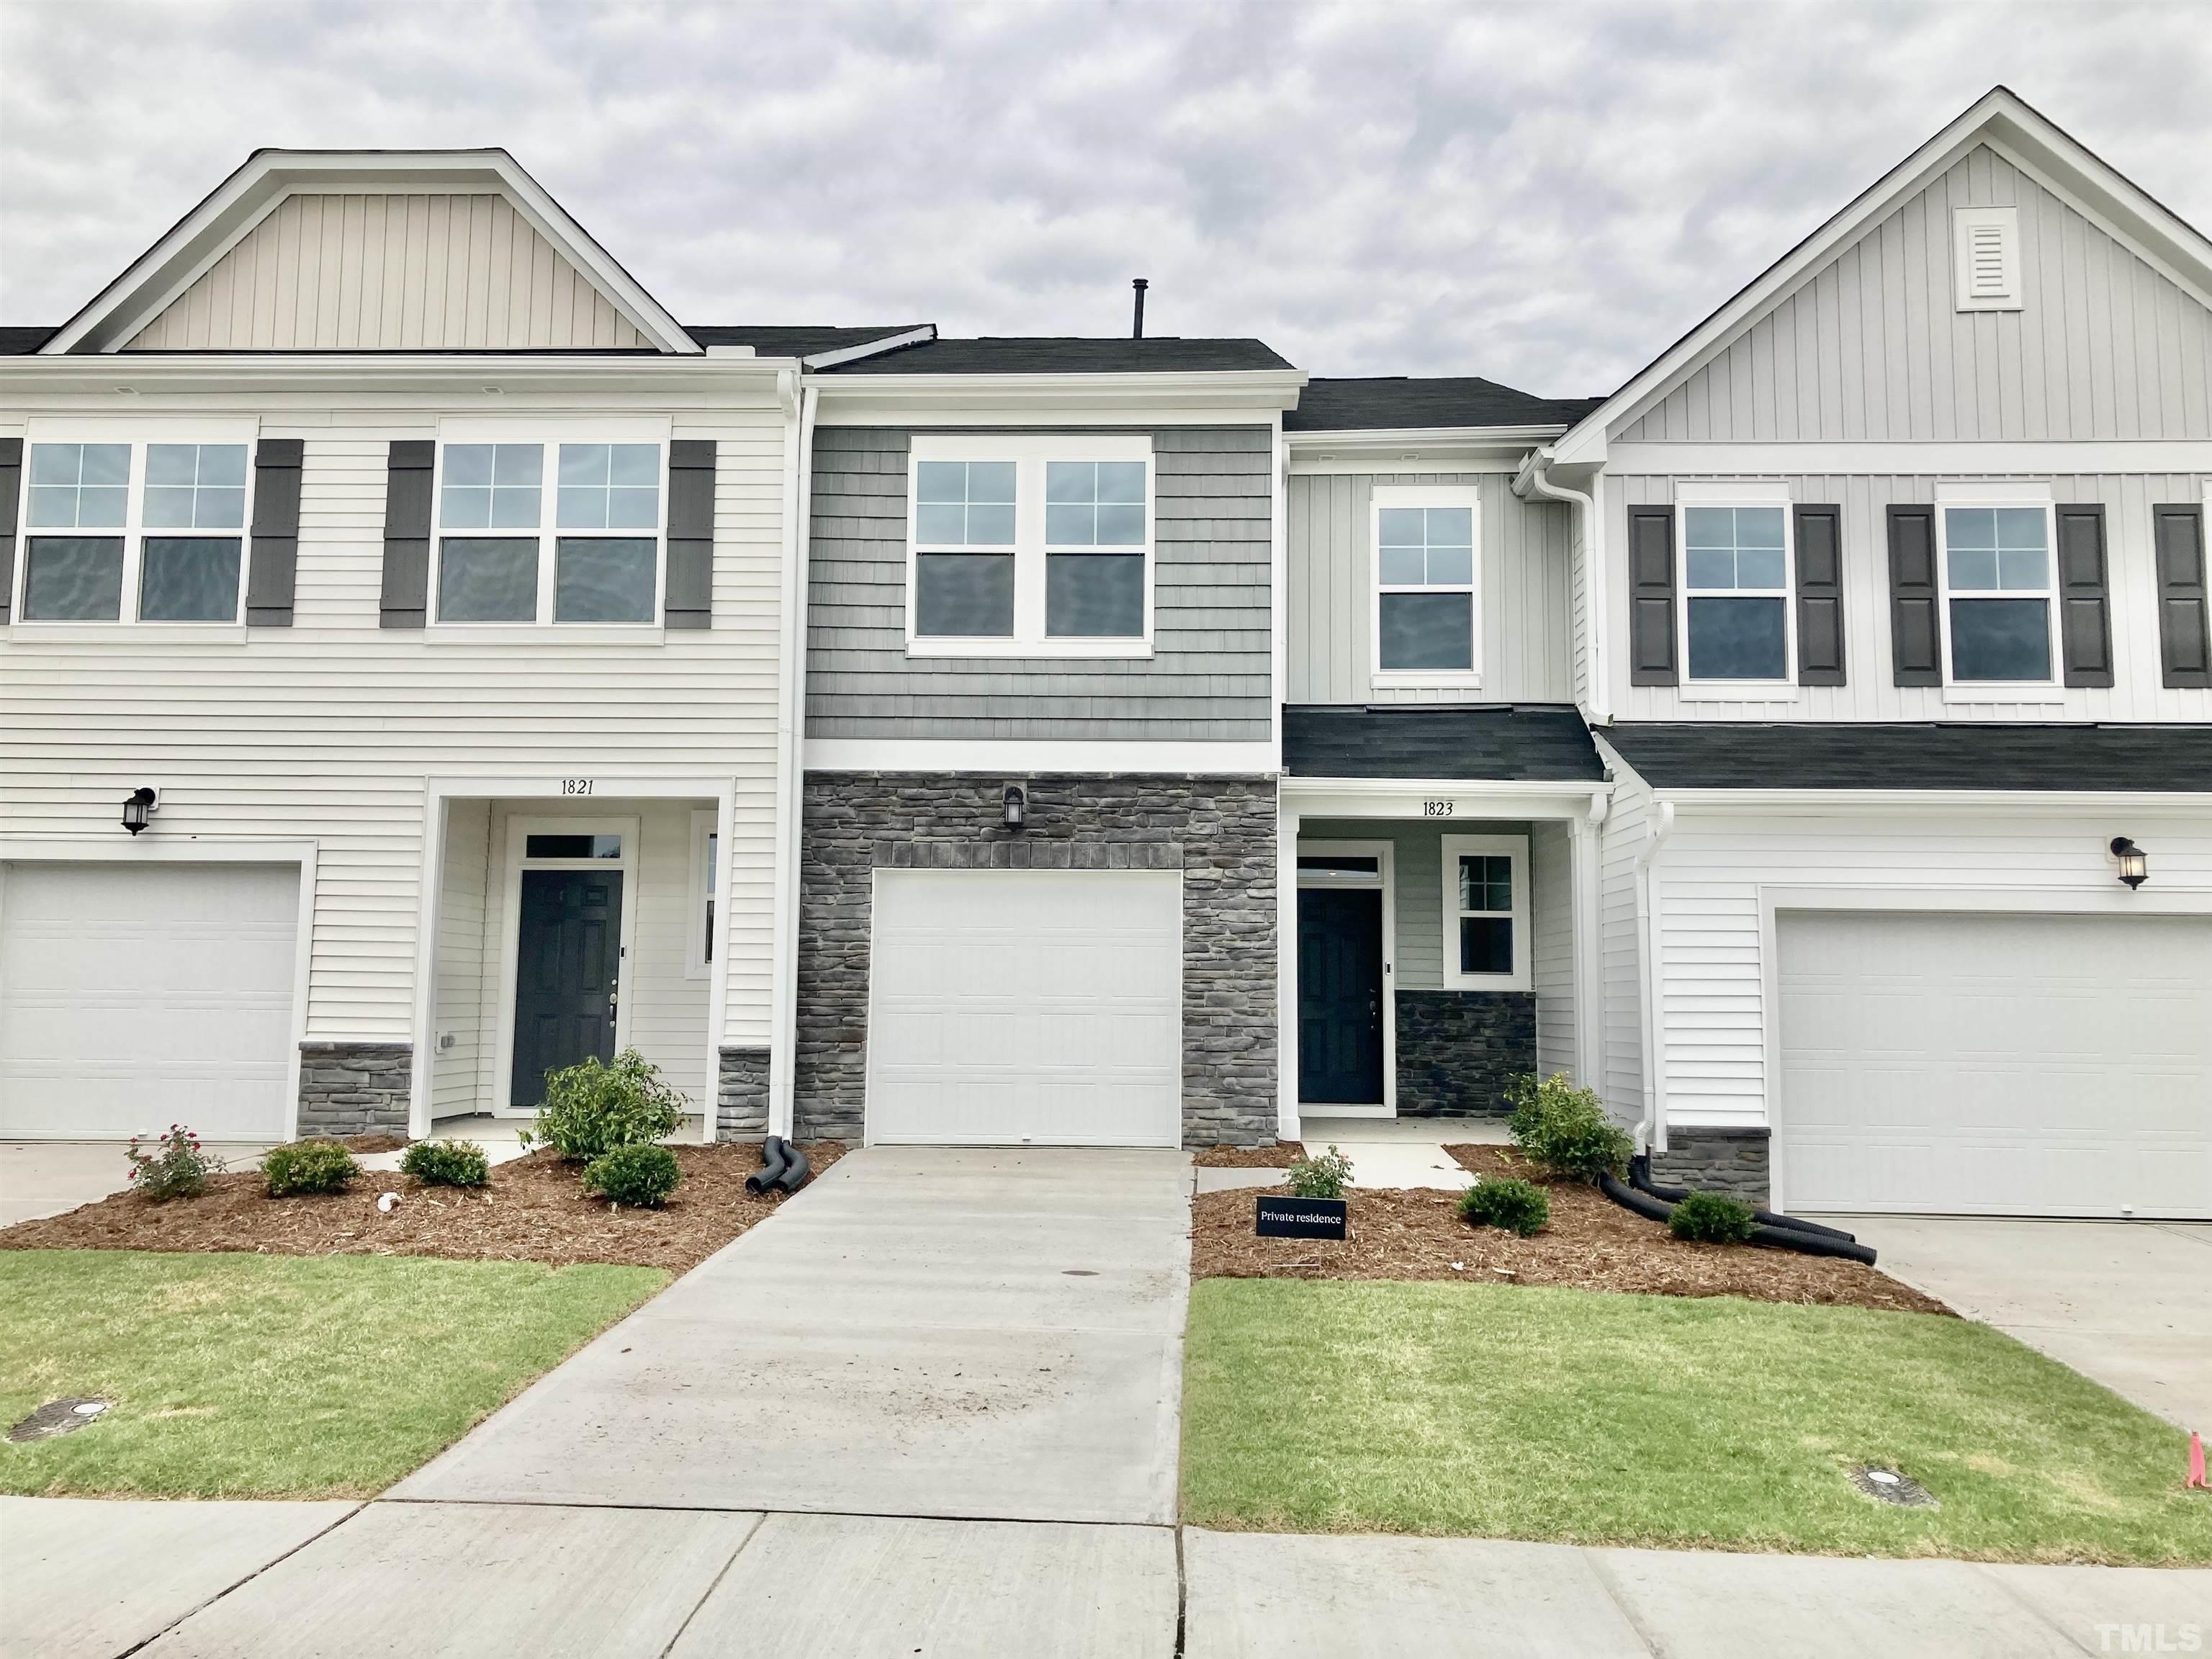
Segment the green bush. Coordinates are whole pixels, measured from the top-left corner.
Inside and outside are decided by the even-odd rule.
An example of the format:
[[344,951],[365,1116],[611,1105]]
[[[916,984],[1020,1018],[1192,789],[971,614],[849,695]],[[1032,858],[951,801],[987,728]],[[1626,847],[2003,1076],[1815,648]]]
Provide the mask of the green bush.
[[131,1189],[157,1201],[201,1195],[205,1190],[210,1176],[222,1170],[222,1162],[203,1151],[196,1133],[174,1123],[155,1141],[160,1150],[153,1154],[142,1150],[142,1139],[134,1135],[127,1148]]
[[1532,1236],[1549,1224],[1549,1196],[1542,1188],[1515,1177],[1484,1178],[1463,1194],[1458,1210],[1462,1219],[1474,1225],[1495,1227],[1524,1237]]
[[1526,1155],[1554,1176],[1595,1184],[1601,1173],[1622,1174],[1633,1146],[1630,1136],[1611,1120],[1594,1091],[1575,1088],[1563,1073],[1543,1079],[1530,1073],[1516,1079],[1505,1092],[1513,1108],[1508,1125],[1516,1144]]
[[330,1140],[309,1139],[276,1146],[265,1154],[260,1166],[268,1197],[274,1198],[299,1194],[340,1192],[362,1172],[358,1164],[343,1146]]
[[1299,1158],[1288,1166],[1286,1177],[1293,1194],[1301,1198],[1332,1200],[1340,1199],[1352,1174],[1352,1163],[1332,1144],[1323,1154]]
[[676,1132],[690,1104],[685,1096],[659,1080],[658,1070],[634,1049],[626,1049],[608,1066],[594,1056],[576,1066],[546,1074],[546,1096],[532,1127],[520,1136],[523,1145],[551,1146],[565,1162],[588,1163],[618,1147],[650,1144]]
[[678,1183],[680,1170],[675,1156],[668,1148],[651,1144],[634,1144],[614,1148],[587,1164],[582,1176],[584,1189],[618,1205],[659,1208]]
[[428,1184],[459,1187],[483,1187],[488,1182],[489,1167],[484,1150],[475,1143],[456,1139],[415,1142],[403,1154],[399,1169]]
[[1695,1190],[1676,1205],[1668,1223],[1674,1236],[1685,1240],[1714,1243],[1740,1243],[1748,1238],[1756,1223],[1753,1208],[1724,1194]]

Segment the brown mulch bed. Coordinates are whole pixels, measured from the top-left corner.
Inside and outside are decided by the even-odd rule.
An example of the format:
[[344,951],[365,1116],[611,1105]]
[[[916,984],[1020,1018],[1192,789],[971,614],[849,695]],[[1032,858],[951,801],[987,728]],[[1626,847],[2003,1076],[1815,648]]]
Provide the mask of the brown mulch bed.
[[409,1137],[403,1133],[376,1132],[339,1138],[338,1143],[351,1152],[364,1153],[379,1153],[402,1150],[410,1144]]
[[1271,1145],[1244,1146],[1218,1145],[1205,1148],[1194,1155],[1193,1164],[1199,1167],[1225,1168],[1285,1168],[1306,1156],[1302,1141],[1280,1141]]
[[1344,1243],[1255,1237],[1253,1189],[1199,1194],[1193,1202],[1192,1264],[1193,1277],[1431,1280],[1560,1285],[1589,1290],[1693,1297],[1733,1296],[1759,1301],[1948,1314],[1945,1305],[1863,1264],[1758,1247],[1705,1244],[1676,1240],[1666,1227],[1614,1204],[1593,1187],[1543,1181],[1508,1147],[1463,1145],[1447,1149],[1461,1164],[1480,1175],[1516,1175],[1549,1188],[1551,1224],[1532,1239],[1468,1225],[1456,1214],[1457,1195],[1436,1190],[1351,1192],[1348,1237]]
[[[156,1203],[132,1192],[118,1194],[64,1214],[0,1229],[0,1249],[123,1249],[179,1252],[241,1252],[302,1255],[359,1254],[425,1255],[447,1258],[644,1265],[684,1272],[770,1214],[787,1199],[781,1194],[757,1197],[744,1192],[744,1178],[762,1165],[757,1144],[674,1146],[683,1178],[664,1209],[614,1208],[580,1192],[580,1170],[547,1151],[495,1166],[481,1190],[428,1186],[395,1171],[365,1171],[346,1193],[268,1199],[258,1172],[217,1175],[201,1197]],[[829,1141],[804,1146],[817,1176],[842,1153],[842,1145]],[[402,1201],[390,1215],[378,1212],[376,1198],[386,1191],[399,1192]]]

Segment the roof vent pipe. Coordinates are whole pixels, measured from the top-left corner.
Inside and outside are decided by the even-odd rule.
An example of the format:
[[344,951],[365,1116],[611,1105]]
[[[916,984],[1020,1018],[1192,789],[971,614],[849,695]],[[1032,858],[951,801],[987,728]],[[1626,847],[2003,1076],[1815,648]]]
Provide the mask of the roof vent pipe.
[[1146,294],[1149,285],[1148,279],[1139,277],[1133,279],[1133,338],[1140,339],[1144,337],[1144,314]]

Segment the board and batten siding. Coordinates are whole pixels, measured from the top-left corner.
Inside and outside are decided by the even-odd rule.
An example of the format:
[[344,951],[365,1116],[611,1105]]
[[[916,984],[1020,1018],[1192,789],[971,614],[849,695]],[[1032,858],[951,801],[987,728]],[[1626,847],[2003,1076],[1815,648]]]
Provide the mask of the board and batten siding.
[[[1768,1122],[1772,1081],[1767,1070],[1759,910],[1762,886],[1857,890],[1878,902],[1917,891],[1938,893],[1964,912],[2035,892],[2108,914],[2125,913],[2129,895],[2117,886],[2105,846],[2114,828],[2108,811],[1992,814],[1969,808],[1931,808],[1852,816],[1684,807],[1654,867],[1662,967],[1656,997],[1664,1016],[1658,1038],[1669,1122],[1753,1125]],[[2168,810],[2149,823],[2140,812],[2130,827],[2154,853],[2160,892],[2212,895],[2212,826]],[[1607,870],[1608,913],[1633,894],[1609,860]]]
[[814,434],[809,589],[806,733],[811,738],[1264,741],[1271,736],[1271,432],[1267,427],[1170,428],[1152,431],[1155,471],[1154,653],[1147,659],[908,658],[905,634],[909,432],[902,429],[821,427]]
[[649,349],[651,343],[502,196],[495,193],[299,193],[290,194],[124,347],[127,350],[370,350],[556,348]]
[[[1296,474],[1289,479],[1286,509],[1288,577],[1288,700],[1294,704],[1378,704],[1404,702],[1568,702],[1575,697],[1569,563],[1570,514],[1565,505],[1516,498],[1506,474],[1441,473],[1413,475]],[[1376,485],[1475,486],[1480,489],[1480,684],[1479,690],[1375,688],[1370,682],[1374,574],[1370,507]]]
[[[2160,503],[2201,504],[2210,474],[2043,475],[2021,478],[2049,489],[2057,504],[2100,502],[2106,507],[2107,574],[2115,682],[2110,688],[2054,686],[2035,701],[1966,701],[1960,688],[1899,687],[1893,684],[1887,509],[1891,503],[1933,503],[1940,483],[1936,476],[1796,476],[1784,479],[1795,502],[1841,504],[1846,684],[1831,687],[1794,686],[1771,701],[1709,700],[1677,686],[1630,686],[1626,650],[1612,653],[1613,712],[1620,720],[2204,721],[2212,720],[2212,690],[2163,686],[2151,507]],[[1605,479],[1608,545],[1626,548],[1628,507],[1671,504],[1682,477],[1630,474]],[[1614,559],[1608,597],[1610,636],[1625,646],[1630,636],[1625,561]]]
[[[1720,355],[1614,429],[1613,441],[2202,440],[2212,436],[2212,312],[2108,233],[1985,146],[1978,147],[1881,221],[1741,332]],[[1962,313],[1954,307],[1952,212],[1979,205],[2017,207],[2024,304],[2021,310]]]
[[[262,416],[262,435],[305,440],[295,626],[201,636],[127,627],[70,640],[0,635],[0,857],[9,839],[115,843],[119,802],[139,783],[158,784],[163,802],[152,834],[170,841],[313,840],[319,844],[306,1030],[309,1041],[410,1042],[426,776],[735,777],[724,1042],[764,1047],[771,1024],[770,966],[784,424],[774,410],[678,412],[673,435],[717,441],[714,628],[646,644],[579,644],[549,629],[521,643],[487,645],[378,626],[387,449],[391,439],[434,437],[436,411],[337,410]],[[252,416],[252,409],[199,407],[194,414]]]

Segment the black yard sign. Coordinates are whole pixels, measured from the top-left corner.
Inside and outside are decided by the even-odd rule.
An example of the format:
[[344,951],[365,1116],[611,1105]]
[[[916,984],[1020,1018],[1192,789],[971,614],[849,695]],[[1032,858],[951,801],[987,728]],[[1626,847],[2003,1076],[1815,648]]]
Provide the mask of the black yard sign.
[[1343,1240],[1346,1236],[1346,1200],[1341,1200],[1313,1199],[1265,1194],[1256,1198],[1255,1232],[1260,1237]]

